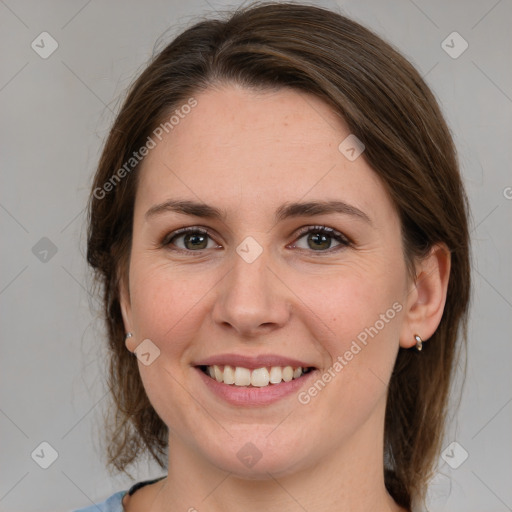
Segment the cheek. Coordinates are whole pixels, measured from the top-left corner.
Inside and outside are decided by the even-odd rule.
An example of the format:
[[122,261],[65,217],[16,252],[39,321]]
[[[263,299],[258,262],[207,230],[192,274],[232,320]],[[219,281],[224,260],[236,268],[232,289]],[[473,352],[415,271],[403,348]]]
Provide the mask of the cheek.
[[183,429],[192,431],[193,425],[187,423],[187,419],[174,412],[178,410],[188,410],[191,415],[201,416],[202,412],[184,391],[183,383],[186,382],[186,365],[180,365],[181,361],[187,358],[190,345],[196,334],[201,306],[200,300],[206,291],[201,286],[202,279],[178,273],[167,264],[150,262],[146,259],[133,257],[130,272],[130,286],[132,315],[135,331],[139,340],[150,339],[159,349],[162,357],[157,358],[153,364],[146,366],[139,363],[139,372],[148,397],[157,413],[167,425],[174,429]]
[[[281,270],[283,280],[290,287],[281,298],[294,304],[295,314],[291,321],[297,324],[306,324],[311,333],[321,341],[323,352],[327,352],[332,359],[350,349],[351,343],[356,340],[360,341],[369,353],[370,341],[379,340],[382,346],[386,340],[393,343],[398,340],[401,305],[399,301],[403,296],[405,270],[397,269],[397,261],[388,266],[381,253],[370,251],[366,254],[347,256],[345,263],[312,270],[312,264],[293,264]],[[135,332],[140,340],[149,338],[163,350],[176,353],[184,351],[199,329],[206,321],[205,317],[214,305],[215,288],[223,274],[217,269],[194,266],[177,268],[169,262],[153,261],[152,257],[134,253],[132,257],[130,272],[130,287],[132,311]]]
[[[135,329],[139,338],[148,338],[155,342],[161,349],[179,349],[181,340],[185,341],[187,337],[187,327],[193,325],[198,312],[200,308],[196,307],[207,289],[204,280],[188,275],[186,277],[177,273],[166,264],[145,264],[143,260],[133,262],[130,280],[131,303]],[[168,340],[174,341],[171,345]]]
[[[347,432],[354,426],[362,424],[380,402],[384,400],[398,350],[400,329],[403,313],[403,282],[398,274],[371,272],[367,269],[357,272],[353,267],[350,272],[338,274],[338,278],[326,279],[311,288],[306,302],[317,315],[310,313],[310,329],[317,328],[322,324],[322,348],[328,355],[328,364],[321,371],[320,379],[327,384],[317,383],[307,390],[299,397],[302,403],[311,403],[312,410],[320,417],[327,412],[330,418],[344,424]],[[349,422],[346,417],[348,410],[352,414]],[[326,409],[324,400],[330,404]],[[318,323],[319,317],[324,322]]]
[[373,265],[355,268],[356,265],[343,269],[331,276],[315,277],[302,277],[298,287],[304,291],[297,293],[305,298],[305,302],[315,314],[311,315],[312,327],[320,319],[328,339],[331,339],[329,352],[346,350],[351,341],[358,339],[363,342],[368,338],[391,339],[397,341],[403,306],[404,277],[398,272],[377,271],[383,266]]
[[[354,265],[321,282],[303,278],[303,286],[309,281],[310,291],[306,302],[317,315],[310,315],[310,329],[319,328],[318,318],[323,320],[323,332],[322,349],[327,352],[328,365],[323,369],[321,378],[328,381],[326,394],[321,393],[330,405],[328,409],[330,414],[342,421],[347,410],[352,411],[354,424],[362,422],[385,396],[399,347],[399,335],[403,314],[403,294],[405,274],[395,271],[387,272],[382,264]],[[309,389],[301,398],[305,401],[314,400],[322,384],[313,389]],[[321,399],[316,403],[318,414],[322,415]]]

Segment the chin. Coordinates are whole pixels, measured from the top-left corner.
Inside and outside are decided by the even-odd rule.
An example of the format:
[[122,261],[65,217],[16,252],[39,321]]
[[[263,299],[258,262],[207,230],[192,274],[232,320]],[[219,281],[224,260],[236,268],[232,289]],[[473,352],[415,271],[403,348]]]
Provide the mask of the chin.
[[[204,455],[212,465],[241,479],[254,480],[269,480],[269,474],[276,478],[289,475],[307,467],[306,455],[307,449],[303,444],[294,442],[288,437],[288,443],[280,442],[271,442],[265,435],[251,437],[255,440],[250,442],[251,436],[244,436],[242,441],[234,437],[223,446],[219,446]],[[295,446],[301,446],[300,451]],[[225,448],[229,445],[229,449]]]

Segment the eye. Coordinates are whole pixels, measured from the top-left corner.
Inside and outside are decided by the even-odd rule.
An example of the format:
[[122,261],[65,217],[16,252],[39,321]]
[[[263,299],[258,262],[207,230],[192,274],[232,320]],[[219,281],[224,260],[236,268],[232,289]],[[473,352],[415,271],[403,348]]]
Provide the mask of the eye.
[[[163,246],[174,246],[178,249],[184,251],[190,251],[194,252],[202,250],[221,247],[218,244],[214,243],[209,233],[206,229],[197,227],[192,227],[190,228],[183,228],[173,232],[167,236],[165,238],[162,243]],[[180,245],[180,240],[182,240],[182,245]]]
[[318,252],[331,252],[333,239],[339,243],[333,247],[338,248],[349,246],[351,243],[349,239],[341,233],[331,228],[324,226],[308,226],[299,233],[299,237],[297,240],[305,239],[305,246],[300,246],[296,241],[293,245],[293,247],[298,247],[301,249],[312,250]]
[[[309,226],[304,228],[298,233],[298,237],[292,246],[300,249],[311,250],[318,252],[330,252],[339,248],[350,246],[351,242],[348,238],[338,231],[325,226]],[[214,242],[208,230],[200,227],[189,227],[177,230],[166,236],[162,242],[162,246],[172,249],[184,252],[196,252],[209,249],[222,247]],[[301,239],[305,239],[305,246],[298,243]],[[333,240],[338,244],[333,246]]]

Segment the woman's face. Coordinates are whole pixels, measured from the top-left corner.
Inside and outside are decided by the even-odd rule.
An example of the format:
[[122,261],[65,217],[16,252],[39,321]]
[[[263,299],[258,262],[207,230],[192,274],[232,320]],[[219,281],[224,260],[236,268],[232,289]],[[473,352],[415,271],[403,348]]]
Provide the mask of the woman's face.
[[[377,452],[382,448],[382,434],[388,384],[406,322],[404,314],[409,287],[403,254],[399,218],[380,180],[365,161],[351,139],[340,145],[351,133],[341,119],[320,99],[298,91],[256,92],[231,85],[194,95],[197,105],[179,119],[143,161],[136,198],[129,277],[129,298],[122,300],[126,327],[136,335],[126,342],[131,351],[140,344],[139,369],[148,397],[158,414],[169,427],[171,450],[245,477],[266,478],[268,471],[276,476],[313,467],[320,459],[326,463],[354,448]],[[310,369],[290,381],[290,366]]]

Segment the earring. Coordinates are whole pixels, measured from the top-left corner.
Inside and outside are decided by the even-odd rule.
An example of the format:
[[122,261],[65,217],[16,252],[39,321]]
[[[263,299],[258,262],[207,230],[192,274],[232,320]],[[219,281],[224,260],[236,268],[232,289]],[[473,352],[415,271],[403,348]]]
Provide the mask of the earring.
[[127,333],[126,334],[125,339],[129,339],[129,338],[133,337],[133,333],[129,332]]
[[416,349],[417,351],[421,351],[422,349],[423,342],[420,336],[416,334],[414,337],[416,341]]

